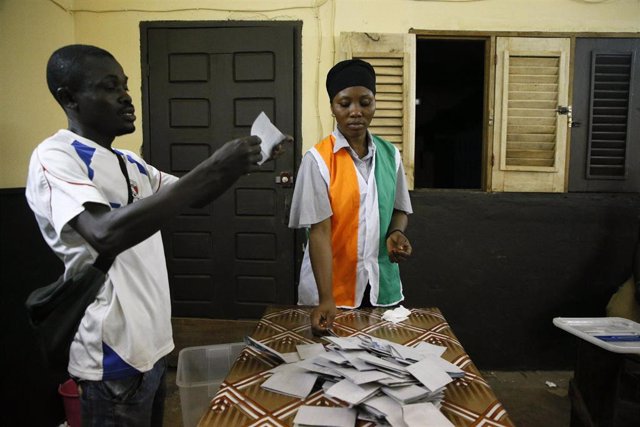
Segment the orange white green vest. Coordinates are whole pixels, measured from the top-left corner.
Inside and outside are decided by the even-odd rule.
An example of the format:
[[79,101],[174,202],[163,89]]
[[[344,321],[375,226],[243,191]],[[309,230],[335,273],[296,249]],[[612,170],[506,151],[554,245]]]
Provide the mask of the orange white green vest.
[[[403,300],[402,289],[398,265],[389,261],[385,237],[392,217],[395,199],[397,174],[400,158],[398,150],[390,143],[370,133],[376,149],[368,182],[359,174],[349,152],[345,148],[334,152],[335,137],[330,135],[311,149],[328,190],[332,213],[331,220],[333,260],[332,264],[333,294],[337,307],[351,308],[359,306],[367,283],[371,286],[371,297],[373,305],[386,306],[393,305]],[[307,244],[301,270],[298,304],[318,305],[318,293],[311,266]],[[362,258],[358,256],[358,245],[364,245]],[[358,235],[364,235],[364,241],[359,241]]]

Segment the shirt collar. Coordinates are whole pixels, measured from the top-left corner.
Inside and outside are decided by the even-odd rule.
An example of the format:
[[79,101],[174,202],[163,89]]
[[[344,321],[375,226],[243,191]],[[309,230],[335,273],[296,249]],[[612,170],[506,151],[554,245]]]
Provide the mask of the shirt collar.
[[[334,155],[338,151],[343,148],[353,151],[348,142],[341,132],[340,132],[338,128],[336,127],[332,134],[335,139],[333,150]],[[368,152],[367,157],[375,152],[375,144],[371,141],[373,141],[371,134],[367,128]]]

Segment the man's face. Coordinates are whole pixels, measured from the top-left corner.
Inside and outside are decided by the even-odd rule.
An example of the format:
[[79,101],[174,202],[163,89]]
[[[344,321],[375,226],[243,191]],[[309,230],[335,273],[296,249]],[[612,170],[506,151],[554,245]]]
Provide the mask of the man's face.
[[349,140],[353,138],[360,138],[364,137],[376,110],[375,98],[371,90],[362,86],[355,86],[346,88],[335,95],[331,104],[331,110],[335,117],[337,122],[337,126],[341,133]]
[[82,85],[74,94],[74,99],[76,103],[75,116],[78,125],[82,130],[84,136],[95,141],[110,140],[118,136],[135,132],[135,112],[131,98],[128,93],[127,77],[119,63],[110,57],[96,57],[90,56],[83,61],[84,76]]

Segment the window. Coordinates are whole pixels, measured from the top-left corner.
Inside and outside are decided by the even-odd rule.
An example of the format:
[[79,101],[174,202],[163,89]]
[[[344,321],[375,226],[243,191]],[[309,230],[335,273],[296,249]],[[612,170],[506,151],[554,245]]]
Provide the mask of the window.
[[[377,111],[370,130],[397,145],[401,149],[409,188],[452,188],[523,192],[607,191],[640,191],[640,150],[634,145],[640,144],[640,85],[637,81],[639,39],[575,39],[573,75],[570,68],[572,51],[570,37],[500,37],[490,36],[450,37],[392,34],[342,33],[338,59],[357,57],[372,63],[378,76]],[[569,98],[570,85],[573,90],[573,100]]]

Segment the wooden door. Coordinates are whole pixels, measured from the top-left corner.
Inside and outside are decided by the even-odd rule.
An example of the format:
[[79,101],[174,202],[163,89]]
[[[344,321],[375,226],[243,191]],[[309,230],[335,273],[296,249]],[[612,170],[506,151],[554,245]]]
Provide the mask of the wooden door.
[[[300,24],[295,23],[150,23],[143,26],[145,101],[145,156],[154,166],[180,176],[187,172],[230,139],[249,134],[253,121],[262,110],[280,130],[295,137],[299,132],[298,108]],[[289,204],[293,188],[278,183],[280,176],[294,176],[294,147],[288,147],[287,153],[276,161],[267,162],[242,178],[218,199],[203,209],[185,209],[163,232],[171,288],[173,316],[237,319],[260,317],[267,304],[294,304],[295,288],[294,233],[287,228]]]
[[568,92],[570,39],[566,38],[507,38],[499,37],[496,42],[495,117],[492,163],[492,191],[565,192],[565,180],[568,116]]

